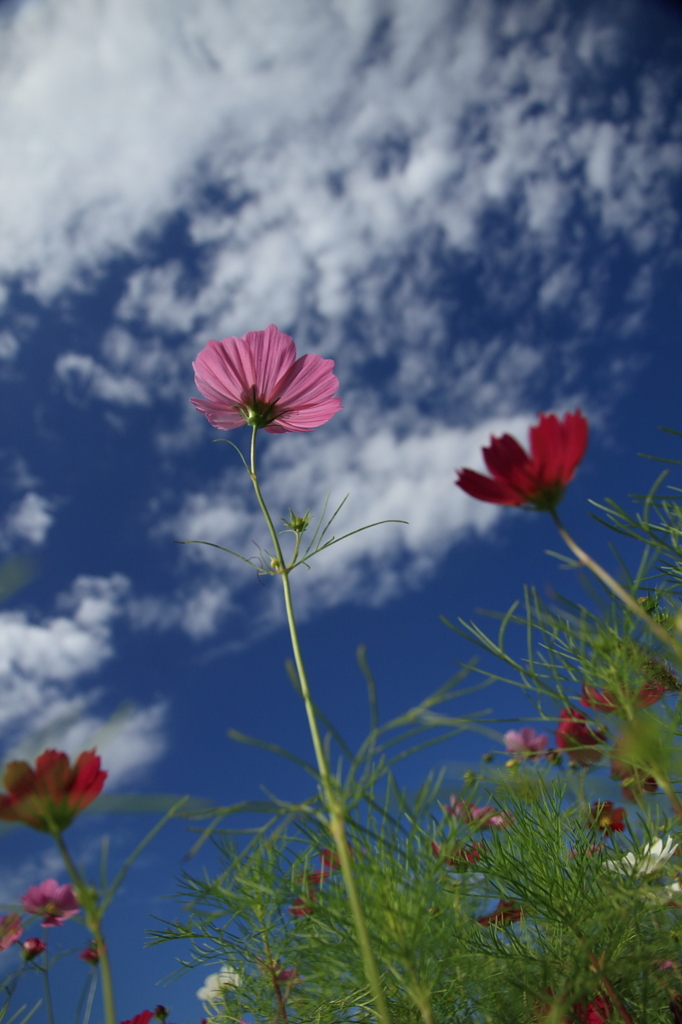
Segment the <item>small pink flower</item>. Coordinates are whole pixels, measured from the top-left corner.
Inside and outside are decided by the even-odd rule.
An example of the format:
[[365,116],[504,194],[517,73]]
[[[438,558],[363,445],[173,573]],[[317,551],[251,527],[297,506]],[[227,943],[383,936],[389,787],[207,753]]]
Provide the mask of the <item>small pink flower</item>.
[[6,950],[22,936],[23,929],[21,925],[21,918],[19,914],[13,913],[0,918],[0,950]]
[[292,338],[271,325],[264,331],[251,331],[241,338],[231,337],[218,341],[210,340],[194,362],[195,384],[207,400],[190,398],[195,408],[206,416],[216,429],[229,430],[247,424],[274,433],[311,430],[325,423],[342,408],[340,399],[334,395],[338,387],[338,380],[332,371],[334,363],[314,353],[296,359],[296,348]]
[[79,953],[79,958],[85,962],[94,965],[98,964],[100,959],[100,953],[95,942],[93,941]]
[[280,969],[274,976],[274,980],[280,982],[287,982],[291,981],[297,977],[297,969],[294,967],[290,968]]
[[60,885],[53,879],[49,879],[36,886],[30,887],[22,898],[22,905],[28,914],[43,915],[42,926],[47,927],[58,926],[79,912],[80,908],[71,886],[67,883]]
[[506,828],[510,826],[511,822],[510,816],[497,810],[491,805],[480,807],[465,802],[454,795],[450,796],[449,805],[446,809],[446,813],[469,824],[478,823],[481,828]]
[[531,727],[524,727],[519,730],[508,730],[503,737],[506,749],[509,752],[522,754],[528,756],[534,756],[546,750],[549,743],[549,736],[545,733],[536,733],[535,729]]
[[33,937],[26,940],[22,943],[22,956],[27,962],[32,960],[47,949],[46,943],[38,938]]
[[[605,848],[604,844],[598,843],[591,844],[585,849],[584,854],[587,857],[592,857],[597,855],[602,852]],[[580,851],[572,847],[568,854],[568,859],[574,859],[580,856]]]

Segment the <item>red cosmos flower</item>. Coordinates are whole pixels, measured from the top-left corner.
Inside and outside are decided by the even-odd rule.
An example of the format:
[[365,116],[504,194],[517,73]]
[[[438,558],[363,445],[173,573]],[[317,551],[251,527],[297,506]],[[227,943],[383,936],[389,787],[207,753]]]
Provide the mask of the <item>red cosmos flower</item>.
[[[453,856],[449,857],[443,856],[444,862],[449,866],[464,869],[469,865],[475,863],[480,858],[484,844],[474,842],[470,847],[458,846],[452,851]],[[431,842],[431,847],[433,855],[437,858],[442,857],[440,845],[435,842]]]
[[22,897],[22,905],[28,914],[43,915],[42,926],[47,927],[60,926],[66,920],[77,914],[80,910],[80,906],[69,883],[59,885],[55,879],[48,879],[36,886],[30,887]]
[[590,825],[597,824],[598,828],[606,832],[614,831],[621,832],[625,830],[625,812],[623,808],[619,807],[614,807],[612,801],[597,801],[592,806],[590,811],[589,820]]
[[48,749],[36,759],[35,770],[25,761],[14,761],[7,765],[3,779],[7,795],[0,795],[0,819],[21,822],[42,831],[62,831],[71,823],[76,815],[93,801],[100,793],[107,775],[100,767],[100,759],[93,749],[80,754],[75,764],[71,766],[67,754]]
[[573,1013],[577,1019],[583,1024],[607,1024],[611,1016],[611,1008],[607,1000],[598,995],[597,998],[586,1006],[579,1004],[574,1004],[572,1008]]
[[538,510],[553,510],[561,499],[565,486],[570,482],[587,446],[588,422],[579,410],[574,413],[567,413],[561,423],[554,414],[540,414],[539,424],[530,429],[530,457],[512,436],[506,434],[499,438],[491,437],[490,447],[482,449],[485,462],[492,478],[469,469],[458,470],[457,485],[474,498],[503,505],[532,507]]
[[673,1024],[682,1024],[682,996],[675,993],[669,1003],[669,1009],[672,1016]]
[[[611,1017],[611,1006],[607,999],[601,996],[597,996],[595,1000],[591,1001],[587,1006],[577,1003],[573,1004],[571,1021],[578,1021],[582,1024],[607,1024]],[[538,1006],[537,1009],[546,1014],[550,1012],[550,1008],[546,1003],[543,1007]],[[569,1024],[569,1017],[562,1017],[563,1024]],[[553,996],[552,990],[548,988],[548,995]]]
[[621,781],[621,791],[624,798],[631,802],[636,802],[644,792],[655,793],[658,787],[655,777],[646,774],[643,770],[636,768],[623,762],[616,757],[611,759],[611,777]]
[[100,959],[100,953],[96,944],[93,940],[90,944],[79,953],[79,958],[85,962],[94,965],[98,964]]
[[0,950],[6,950],[16,941],[21,937],[23,930],[21,923],[21,916],[15,912],[0,918]]
[[196,385],[207,400],[190,398],[195,408],[204,414],[216,429],[228,430],[247,424],[273,433],[311,430],[327,422],[342,408],[340,399],[334,396],[339,381],[332,371],[335,363],[316,354],[309,354],[296,359],[296,348],[292,338],[271,325],[266,330],[248,332],[243,338],[231,337],[218,341],[210,340],[193,363]]
[[316,897],[314,893],[310,893],[308,898],[298,897],[294,900],[292,905],[289,909],[289,913],[295,916],[306,916],[312,914],[314,909],[313,905],[316,901]]
[[571,760],[581,765],[588,765],[597,761],[602,757],[601,752],[592,748],[606,740],[605,732],[595,730],[587,721],[586,715],[575,708],[564,708],[560,713],[560,722],[556,734],[556,744],[559,749],[566,750]]
[[129,1020],[121,1022],[121,1024],[148,1024],[154,1015],[153,1011],[145,1010],[135,1016]]
[[[608,691],[591,686],[587,684],[583,684],[580,703],[584,706],[596,709],[608,713],[615,711],[619,706],[616,696]],[[640,710],[655,703],[663,697],[667,691],[665,686],[653,679],[643,685],[636,696],[634,702],[635,709]]]
[[[324,867],[335,869],[340,869],[340,862],[337,853],[329,849],[321,849],[321,860]],[[351,856],[353,852],[351,847]]]
[[504,924],[518,921],[522,916],[523,912],[521,907],[513,901],[500,900],[496,909],[491,913],[477,919],[478,923],[486,927],[495,924]]
[[47,946],[45,942],[37,938],[33,937],[26,940],[22,943],[22,956],[24,960],[31,961],[45,950]]

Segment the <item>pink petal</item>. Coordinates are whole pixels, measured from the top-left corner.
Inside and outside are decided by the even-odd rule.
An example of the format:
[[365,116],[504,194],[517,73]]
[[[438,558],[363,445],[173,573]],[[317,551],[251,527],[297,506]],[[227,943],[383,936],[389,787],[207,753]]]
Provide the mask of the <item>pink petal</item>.
[[[279,331],[275,325],[271,325],[264,331],[248,332],[242,340],[249,345],[258,389],[258,396],[267,404],[280,401],[285,374],[293,368],[296,357],[295,343],[291,337]],[[303,360],[315,357],[305,356]]]

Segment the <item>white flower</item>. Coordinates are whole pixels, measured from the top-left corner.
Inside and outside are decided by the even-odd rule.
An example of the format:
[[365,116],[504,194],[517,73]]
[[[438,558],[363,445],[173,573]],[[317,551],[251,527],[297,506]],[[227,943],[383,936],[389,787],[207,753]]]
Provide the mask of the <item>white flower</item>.
[[676,841],[670,835],[663,844],[662,838],[648,844],[637,854],[630,852],[619,861],[610,860],[605,863],[609,868],[621,874],[650,874],[667,862],[677,849]]
[[205,1001],[214,1002],[223,996],[226,988],[233,987],[238,987],[241,983],[241,978],[239,974],[224,965],[219,972],[211,974],[205,978],[204,984],[196,993],[198,999]]

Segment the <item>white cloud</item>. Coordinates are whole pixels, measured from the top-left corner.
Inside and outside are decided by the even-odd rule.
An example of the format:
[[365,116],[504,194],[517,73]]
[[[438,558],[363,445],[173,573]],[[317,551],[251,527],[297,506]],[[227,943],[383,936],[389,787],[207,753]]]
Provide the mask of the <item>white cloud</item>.
[[14,359],[19,349],[19,343],[15,336],[9,331],[5,330],[0,332],[0,361],[10,361]]
[[45,542],[48,532],[54,521],[53,510],[53,503],[43,496],[34,491],[28,491],[22,498],[16,506],[7,513],[2,530],[2,540],[5,547],[10,546],[18,538],[36,546],[40,546]]
[[19,904],[21,896],[30,886],[35,885],[50,877],[67,880],[63,861],[56,847],[50,846],[39,854],[22,860],[21,865],[10,868],[5,864],[0,869],[0,905],[10,906]]
[[[293,330],[302,350],[316,349],[336,358],[347,418],[319,438],[280,439],[264,459],[274,501],[318,505],[328,489],[338,498],[350,490],[349,524],[386,516],[408,518],[412,526],[367,532],[326,555],[326,568],[299,572],[301,596],[310,608],[350,598],[378,602],[423,578],[466,529],[483,530],[495,520],[496,510],[469,502],[451,486],[456,463],[470,463],[490,432],[520,424],[561,348],[551,399],[561,405],[574,381],[581,340],[594,334],[603,319],[602,295],[613,255],[633,254],[642,261],[619,316],[621,335],[637,330],[652,293],[643,266],[666,260],[679,242],[679,218],[672,196],[682,169],[682,122],[666,67],[628,67],[633,87],[626,95],[617,80],[637,26],[636,6],[603,5],[585,15],[547,0],[508,2],[337,0],[312,6],[305,0],[194,0],[32,0],[6,9],[0,35],[2,168],[0,172],[0,272],[48,303],[68,288],[92,288],[115,255],[134,256],[115,319],[96,350],[63,352],[54,364],[57,378],[73,396],[100,400],[120,427],[126,410],[169,400],[184,406],[177,427],[155,427],[161,451],[178,454],[200,439],[202,420],[186,403],[192,357],[210,336],[238,335],[271,322]],[[159,527],[248,549],[256,526],[250,507],[232,477],[185,497],[173,523]],[[133,621],[165,627],[178,622],[193,636],[208,635],[243,585],[236,569],[228,584],[210,575],[170,599],[138,598],[128,606]],[[487,311],[505,314],[495,326],[478,330],[465,320],[470,301],[457,268],[470,271]],[[535,319],[558,309],[570,325],[567,342],[534,333]],[[169,223],[186,235],[185,262],[159,250],[158,240]],[[386,373],[379,387],[368,388],[377,359]],[[207,550],[195,548],[189,557],[213,565]],[[500,237],[485,233],[496,218],[506,226]]]
[[142,767],[157,759],[165,747],[161,728],[165,711],[163,703],[125,713],[116,721],[108,723],[103,717],[92,712],[91,707],[102,695],[101,688],[82,689],[81,678],[94,672],[113,656],[112,624],[125,610],[130,588],[129,580],[119,573],[108,577],[79,576],[75,579],[69,591],[58,597],[57,606],[61,614],[34,622],[22,611],[0,612],[0,735],[7,757],[33,757],[48,745],[57,745],[71,754],[105,740],[104,764],[114,784],[133,775]]
[[[241,333],[264,318],[292,323],[305,304],[334,320],[352,309],[356,283],[369,277],[380,288],[379,262],[399,258],[425,238],[468,251],[476,247],[481,214],[520,198],[516,218],[525,246],[547,253],[578,205],[595,214],[606,233],[618,232],[638,248],[660,244],[673,214],[669,188],[681,169],[682,147],[665,115],[664,73],[642,72],[630,117],[608,119],[585,99],[587,83],[598,93],[606,65],[616,66],[634,16],[616,21],[614,7],[557,23],[558,3],[423,3],[400,0],[387,11],[382,2],[279,5],[275,0],[197,1],[189,7],[180,0],[35,0],[10,7],[3,14],[1,131],[4,142],[0,194],[4,201],[0,270],[47,300],[121,251],[144,255],[148,234],[181,208],[189,214],[189,233],[197,244],[211,243],[202,284],[190,288],[177,261],[133,273],[121,316],[139,315],[160,328],[189,332],[203,321]],[[202,188],[207,183],[222,195],[225,212],[208,208]]]
[[[445,427],[425,420],[406,432],[388,422],[367,437],[343,431],[328,439],[320,435],[283,435],[270,445],[263,461],[262,485],[275,522],[291,507],[300,516],[309,506],[317,516],[329,494],[328,515],[348,493],[349,497],[331,532],[335,537],[371,522],[389,519],[405,519],[408,525],[391,523],[359,533],[311,559],[311,569],[299,568],[293,578],[298,612],[305,615],[346,602],[379,605],[405,590],[422,584],[452,545],[469,531],[484,533],[499,516],[499,508],[473,501],[454,485],[456,467],[482,468],[481,449],[491,435],[511,431],[523,438],[530,415],[508,418],[491,418],[471,429]],[[188,566],[202,566],[193,594],[176,594],[173,599],[147,603],[140,611],[142,625],[166,628],[176,624],[196,638],[210,635],[229,614],[242,630],[246,618],[250,636],[281,618],[280,596],[271,585],[264,593],[257,585],[256,572],[223,552],[204,545],[189,545],[183,549]],[[272,550],[262,519],[249,495],[250,481],[237,470],[228,472],[210,491],[188,494],[176,516],[162,525],[161,531],[182,540],[202,539],[255,559],[261,549]]]

